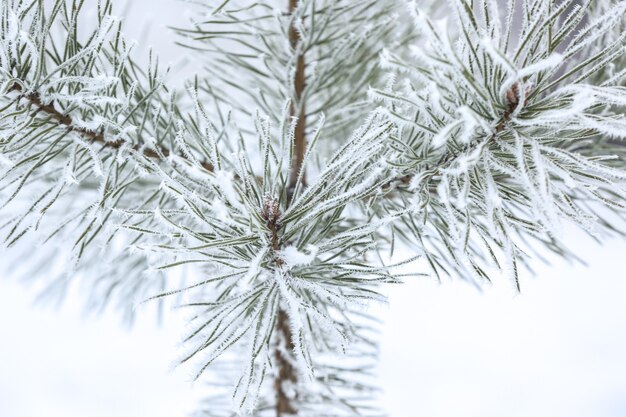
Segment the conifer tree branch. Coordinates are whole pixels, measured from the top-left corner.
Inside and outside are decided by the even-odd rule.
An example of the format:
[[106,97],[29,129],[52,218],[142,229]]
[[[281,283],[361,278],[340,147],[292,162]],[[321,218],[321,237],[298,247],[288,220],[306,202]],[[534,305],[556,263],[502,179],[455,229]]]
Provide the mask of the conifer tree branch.
[[[276,320],[275,328],[278,335],[277,346],[274,352],[274,357],[278,366],[278,371],[274,383],[274,388],[276,395],[276,416],[280,417],[284,415],[294,415],[296,411],[285,391],[284,385],[286,382],[295,383],[297,380],[296,371],[286,355],[294,349],[292,338],[293,337],[289,323],[289,318],[287,313],[284,309],[279,308]],[[270,231],[270,241],[274,255],[273,260],[276,268],[280,268],[285,264],[278,254],[281,247],[280,242],[279,231],[281,226],[279,222],[281,215],[277,201],[272,199],[267,199],[264,203],[263,210],[261,215]]]
[[[295,189],[299,173],[303,166],[304,157],[307,144],[306,135],[306,106],[303,97],[306,81],[304,51],[298,51],[299,35],[294,22],[292,21],[289,31],[289,40],[291,47],[297,55],[296,60],[296,70],[294,78],[294,95],[290,109],[291,117],[297,117],[297,122],[294,133],[294,153],[290,175],[290,179],[288,193],[292,194]],[[289,0],[289,13],[293,14],[298,4],[298,0]],[[288,205],[292,196],[288,195]],[[302,181],[305,182],[304,175]]]
[[44,104],[41,99],[39,94],[35,92],[22,93],[23,90],[20,84],[15,83],[11,90],[20,93],[20,97],[26,99],[31,105],[35,106],[38,112],[46,114],[61,125],[65,126],[69,130],[84,136],[94,142],[99,142],[104,144],[105,147],[118,148],[124,143],[122,140],[112,141],[107,141],[103,134],[75,126],[71,117],[64,114],[55,108],[54,104]]
[[[296,371],[288,359],[280,349],[276,349],[275,354],[275,358],[279,365],[278,374],[274,382],[274,385],[277,396],[276,409],[276,416],[279,417],[291,415],[295,415],[297,411],[292,404],[290,399],[285,392],[284,383],[296,383],[297,379]],[[288,313],[283,309],[279,309],[276,324],[276,328],[282,343],[293,352],[292,332],[290,327]]]
[[[19,93],[21,98],[23,98],[36,108],[38,113],[44,113],[60,125],[64,126],[70,131],[83,136],[93,142],[100,143],[104,148],[117,149],[121,148],[125,141],[121,139],[115,140],[108,140],[104,134],[81,127],[76,125],[71,117],[63,113],[55,107],[53,103],[44,104],[40,96],[37,92],[28,92],[24,93],[22,86],[16,82],[10,90]],[[171,150],[163,146],[159,147],[158,151],[148,148],[142,148],[144,143],[138,143],[132,147],[133,150],[142,152],[145,157],[158,159],[162,157],[168,157],[174,154]],[[201,161],[202,167],[212,173],[214,169],[211,164],[205,161]],[[179,158],[188,159],[182,154],[176,154]]]
[[[294,77],[294,96],[290,108],[290,116],[297,119],[294,131],[294,150],[287,193],[287,206],[291,203],[301,169],[302,171],[307,141],[306,136],[306,109],[303,97],[306,79],[305,68],[305,59],[303,51],[299,47],[299,36],[293,19],[289,28],[289,41],[291,47],[296,55],[296,69]],[[285,346],[275,348],[275,358],[278,363],[278,373],[274,382],[274,386],[276,393],[276,417],[281,417],[287,415],[295,415],[297,411],[285,391],[284,383],[296,384],[297,380],[296,371],[286,354],[294,351],[293,334],[290,327],[288,313],[280,307],[276,320],[276,330],[279,336],[278,343]],[[280,247],[276,233],[276,226],[272,229],[272,239],[273,249],[276,253]],[[298,0],[289,0],[288,13],[293,14],[298,5]],[[282,260],[278,257],[275,262],[277,267],[281,266]],[[305,183],[304,174],[301,180]]]
[[[516,83],[507,93],[507,107],[495,127],[493,132],[486,137],[483,141],[476,142],[467,146],[469,148],[473,148],[482,144],[486,145],[496,140],[499,134],[503,132],[510,121],[513,113],[518,105],[519,97],[518,87]],[[432,178],[438,172],[443,169],[447,168],[452,165],[462,152],[452,152],[444,154],[433,166],[427,167],[432,173],[426,179]],[[407,174],[395,178],[384,186],[384,188],[389,188],[394,186],[394,184],[409,185],[415,175]]]

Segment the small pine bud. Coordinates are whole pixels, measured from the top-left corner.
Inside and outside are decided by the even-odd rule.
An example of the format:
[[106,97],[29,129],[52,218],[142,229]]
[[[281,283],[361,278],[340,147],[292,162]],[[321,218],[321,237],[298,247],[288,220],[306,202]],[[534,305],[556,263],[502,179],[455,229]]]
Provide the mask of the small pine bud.
[[260,214],[263,219],[269,223],[275,223],[281,215],[279,204],[277,199],[273,196],[265,195],[263,201],[263,206],[262,210]]
[[[521,98],[520,91],[520,83],[516,82],[507,90],[506,95],[507,104],[510,111],[514,110],[518,105]],[[532,84],[527,84],[524,88],[524,105],[526,105],[528,100],[528,96],[532,91]]]

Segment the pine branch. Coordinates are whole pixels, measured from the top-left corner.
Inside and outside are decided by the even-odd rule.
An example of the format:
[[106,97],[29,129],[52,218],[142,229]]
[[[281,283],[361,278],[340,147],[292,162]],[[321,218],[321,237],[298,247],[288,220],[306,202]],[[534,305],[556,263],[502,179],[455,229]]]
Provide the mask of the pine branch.
[[[294,80],[294,96],[290,105],[290,116],[297,119],[294,131],[294,145],[290,177],[287,192],[287,208],[291,203],[299,177],[302,181],[301,187],[306,185],[304,173],[299,173],[304,169],[303,164],[307,144],[306,135],[306,107],[303,97],[306,79],[304,51],[300,50],[299,35],[296,28],[294,13],[298,6],[298,0],[289,0],[288,13],[293,16],[289,29],[289,43],[296,56],[296,64]],[[288,313],[280,307],[276,320],[276,330],[279,334],[278,343],[285,344],[276,348],[275,358],[278,363],[278,374],[274,383],[276,394],[276,417],[281,417],[287,415],[295,415],[297,411],[290,398],[286,395],[284,385],[287,383],[296,384],[297,380],[296,372],[288,357],[283,357],[286,353],[293,352],[295,348]],[[278,238],[276,232],[276,224],[272,229],[272,240],[273,250],[277,253],[279,249]],[[277,269],[282,266],[282,260],[277,257],[276,262]]]
[[[61,125],[67,128],[68,131],[81,135],[93,142],[100,143],[104,148],[117,149],[121,148],[126,142],[122,139],[114,140],[108,140],[104,134],[89,130],[82,127],[76,126],[71,117],[56,109],[53,103],[45,104],[42,101],[40,95],[36,92],[32,92],[22,93],[22,86],[18,83],[16,83],[8,90],[17,92],[32,105],[37,109],[37,112],[44,113]],[[145,157],[158,159],[167,158],[171,155],[174,155],[169,149],[163,146],[159,146],[158,151],[148,148],[143,149],[143,143],[137,143],[131,149],[138,152],[141,151]],[[213,172],[214,168],[211,164],[205,161],[201,161],[201,166],[209,172]],[[183,154],[175,154],[178,157],[188,160]]]
[[[294,82],[294,95],[290,109],[291,117],[297,117],[297,122],[294,134],[294,154],[292,162],[288,192],[288,200],[287,204],[289,204],[292,198],[292,194],[295,189],[301,169],[304,169],[303,165],[305,152],[307,144],[306,135],[306,104],[303,99],[303,95],[306,81],[304,51],[300,51],[299,40],[299,35],[295,25],[295,21],[293,21],[289,28],[289,40],[291,48],[297,55]],[[289,13],[293,14],[298,5],[298,0],[289,0]],[[305,178],[302,174],[303,188],[306,184]]]
[[294,348],[292,340],[293,336],[290,326],[288,313],[284,309],[279,309],[276,320],[276,330],[279,336],[279,343],[284,343],[285,347],[290,350],[283,352],[280,347],[275,350],[275,359],[278,364],[278,373],[274,382],[274,388],[277,394],[276,407],[276,417],[296,415],[297,411],[291,400],[285,392],[284,385],[287,383],[296,384],[297,380],[297,374],[289,358],[285,357],[285,353],[292,352]]
[[[293,337],[290,326],[288,313],[284,309],[279,308],[276,319],[275,329],[278,335],[277,341],[278,345],[275,349],[274,353],[274,357],[277,363],[278,371],[274,383],[274,388],[276,396],[276,416],[291,415],[295,414],[297,411],[285,391],[285,384],[290,383],[294,384],[298,381],[296,371],[287,355],[294,350]],[[281,245],[279,233],[281,226],[279,222],[281,214],[278,203],[275,199],[269,198],[265,200],[263,209],[261,216],[266,223],[267,228],[270,230],[270,239],[272,250],[274,253],[273,260],[277,269],[283,268],[284,262],[279,255],[281,249]]]
[[[519,103],[520,98],[518,90],[518,84],[510,88],[506,95],[508,106],[502,115],[493,132],[489,136],[482,140],[477,140],[472,144],[468,144],[463,150],[455,152],[450,152],[443,155],[436,163],[431,166],[426,166],[425,170],[432,173],[425,177],[426,182],[431,179],[441,171],[451,166],[459,156],[465,153],[471,152],[477,146],[487,146],[497,140],[498,136],[504,131]],[[384,189],[388,190],[396,184],[403,185],[409,185],[415,176],[410,174],[396,177],[384,185]],[[392,194],[386,194],[386,196],[392,196]]]
[[[523,12],[527,17],[519,28],[515,26],[513,3],[509,3],[510,12],[504,27],[500,23],[496,2],[485,2],[474,10],[456,2],[456,43],[450,42],[450,31],[430,20],[413,2],[411,10],[417,27],[421,27],[428,44],[410,59],[388,51],[383,56],[383,65],[396,71],[403,80],[390,82],[386,91],[375,90],[372,96],[385,104],[387,114],[399,127],[391,142],[397,153],[393,161],[394,179],[386,188],[398,183],[409,186],[390,196],[388,207],[416,207],[419,213],[411,213],[401,224],[410,237],[426,255],[433,272],[468,277],[478,283],[491,279],[486,271],[492,266],[507,273],[519,289],[518,262],[526,262],[526,254],[534,252],[533,246],[544,246],[564,257],[572,255],[556,237],[561,219],[571,219],[593,235],[599,230],[612,232],[617,229],[603,222],[596,223],[595,203],[620,212],[623,207],[623,161],[605,162],[610,154],[619,155],[624,152],[610,147],[610,137],[623,138],[624,114],[617,111],[624,101],[624,89],[616,85],[624,78],[624,71],[601,75],[603,69],[623,55],[624,34],[612,31],[624,16],[625,2],[614,5],[614,12],[593,21],[583,30],[576,30],[576,23],[585,17],[586,9],[577,6],[568,22],[560,25],[559,16],[565,13],[569,2],[564,2],[552,10],[546,2],[523,2]],[[505,265],[494,253],[504,252]],[[517,43],[509,42],[516,34],[522,39]],[[526,238],[536,239],[536,245],[527,242]],[[593,86],[588,82],[600,75]]]

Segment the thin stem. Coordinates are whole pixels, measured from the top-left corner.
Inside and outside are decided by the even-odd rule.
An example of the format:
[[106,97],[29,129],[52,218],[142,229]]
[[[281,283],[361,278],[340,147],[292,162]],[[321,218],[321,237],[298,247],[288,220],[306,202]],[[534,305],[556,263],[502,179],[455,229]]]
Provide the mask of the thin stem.
[[278,374],[274,382],[274,386],[276,393],[276,416],[279,417],[291,415],[296,415],[297,411],[291,401],[292,401],[285,393],[284,384],[287,382],[294,384],[297,382],[297,374],[289,358],[285,353],[293,351],[292,334],[288,314],[284,309],[279,309],[277,317],[276,327],[279,337],[279,343],[281,343],[290,351],[283,351],[278,347],[273,354],[278,365]]
[[[60,125],[64,126],[70,131],[78,134],[86,138],[91,142],[101,144],[104,148],[117,149],[121,148],[125,141],[121,139],[112,141],[107,139],[104,134],[86,129],[82,127],[77,126],[69,115],[64,114],[52,104],[44,104],[41,99],[40,95],[36,92],[22,93],[22,88],[20,84],[15,83],[11,90],[21,93],[20,97],[25,99],[38,110],[36,112],[45,114],[55,121]],[[173,153],[167,148],[160,146],[158,151],[148,148],[142,150],[143,155],[147,157],[160,159],[162,156],[166,158]],[[214,167],[205,160],[200,163],[205,170],[212,172]],[[141,142],[131,148],[138,152],[143,146]],[[184,159],[188,159],[183,155],[176,155]]]
[[[305,57],[301,47],[299,47],[299,35],[293,21],[289,29],[289,39],[291,47],[297,55],[296,60],[296,70],[294,80],[294,96],[291,103],[290,112],[291,117],[297,118],[294,134],[294,153],[292,162],[288,192],[288,205],[293,196],[291,194],[294,192],[300,171],[303,167],[303,163],[307,144],[306,135],[306,104],[303,97],[306,84],[305,63]],[[289,13],[293,14],[298,4],[298,0],[289,0]],[[302,179],[304,187],[305,179],[303,174]]]
[[[518,105],[519,95],[518,86],[516,83],[507,93],[507,101],[508,107],[503,113],[495,128],[493,133],[491,134],[483,141],[473,145],[468,145],[465,151],[469,149],[473,150],[477,146],[481,144],[487,145],[497,140],[499,134],[505,130],[507,125],[510,121],[513,113]],[[444,154],[436,163],[428,167],[433,172],[426,178],[426,182],[442,170],[451,166],[457,159],[462,152],[452,152]],[[414,176],[410,174],[406,174],[394,178],[383,186],[386,189],[400,185],[409,185]]]
[[[276,413],[277,417],[285,415],[295,415],[297,411],[285,391],[284,385],[286,382],[293,383],[297,383],[297,375],[288,355],[294,348],[292,340],[293,335],[290,327],[288,314],[284,309],[280,308],[277,315],[276,322],[277,345],[274,352],[274,357],[276,361],[278,372],[274,381],[274,388],[276,395]],[[284,261],[279,255],[281,245],[280,236],[279,236],[281,225],[278,220],[281,218],[281,212],[278,201],[274,198],[270,197],[265,199],[261,216],[265,221],[266,225],[270,232],[270,240],[274,257],[275,268],[279,269],[284,265]]]
[[[292,19],[289,31],[290,46],[297,55],[296,60],[296,70],[294,80],[294,96],[291,103],[290,116],[297,119],[294,134],[294,150],[287,193],[287,207],[291,204],[300,173],[303,168],[304,158],[307,144],[306,133],[306,107],[303,97],[306,84],[305,59],[303,51],[299,44],[299,35]],[[288,383],[295,384],[297,380],[297,372],[287,354],[294,351],[293,336],[290,325],[289,315],[282,307],[278,312],[276,322],[276,329],[279,344],[276,348],[274,355],[278,368],[278,373],[274,382],[274,387],[276,395],[276,417],[280,417],[297,414],[297,410],[290,397],[286,394],[284,385]],[[279,251],[279,243],[276,229],[281,225],[274,225],[274,228],[270,227],[272,231],[272,242],[274,251]],[[288,13],[292,16],[298,5],[298,0],[289,0]],[[282,260],[278,258],[275,262],[277,267],[282,266]],[[301,177],[303,187],[305,184],[305,176]]]

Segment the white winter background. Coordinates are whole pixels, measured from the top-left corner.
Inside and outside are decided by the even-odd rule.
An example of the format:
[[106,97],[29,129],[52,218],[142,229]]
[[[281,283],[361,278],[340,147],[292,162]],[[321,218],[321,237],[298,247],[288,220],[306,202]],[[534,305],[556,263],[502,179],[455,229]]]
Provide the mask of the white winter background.
[[[385,321],[380,368],[383,404],[392,417],[626,417],[626,240],[608,241],[601,247],[572,228],[566,230],[566,238],[589,265],[571,265],[552,257],[550,265],[536,263],[536,276],[524,276],[521,294],[515,294],[506,281],[480,291],[458,281],[435,282],[417,279],[389,290],[390,304],[374,309]],[[182,417],[192,410],[204,387],[192,385],[183,370],[171,369],[183,320],[169,314],[161,328],[146,313],[130,332],[120,325],[120,316],[110,313],[101,317],[85,316],[79,293],[74,293],[59,310],[33,304],[33,289],[13,280],[1,279],[0,284],[0,417]],[[185,5],[173,0],[138,0],[116,9],[126,19],[126,32],[144,48],[151,44],[164,61],[180,62],[188,53],[174,46],[173,37],[165,26],[185,23]],[[184,71],[195,70],[190,63]]]

